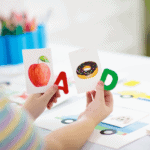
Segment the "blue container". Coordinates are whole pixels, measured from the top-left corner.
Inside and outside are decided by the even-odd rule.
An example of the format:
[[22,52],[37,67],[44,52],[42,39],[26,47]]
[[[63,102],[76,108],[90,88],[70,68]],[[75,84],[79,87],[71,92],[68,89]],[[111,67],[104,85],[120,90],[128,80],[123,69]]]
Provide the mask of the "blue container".
[[7,53],[7,64],[16,64],[23,63],[23,59],[22,52],[23,49],[26,49],[26,39],[24,34],[20,34],[22,35],[11,35],[5,36],[6,41]]
[[39,25],[37,29],[38,34],[38,38],[39,48],[46,48],[46,37],[47,39],[46,34],[46,30],[44,25]]
[[29,32],[24,34],[26,38],[26,48],[29,49],[35,49],[39,48],[38,41],[38,31],[33,31],[35,32]]
[[0,36],[0,65],[5,65],[9,64],[10,65],[23,63],[23,59],[22,52],[23,49],[31,49],[46,48],[46,35],[45,26],[43,25],[39,25],[37,28],[37,30],[33,32],[29,32],[24,34],[18,35],[12,35]]
[[5,38],[2,36],[0,36],[0,65],[7,65],[7,56],[6,43]]

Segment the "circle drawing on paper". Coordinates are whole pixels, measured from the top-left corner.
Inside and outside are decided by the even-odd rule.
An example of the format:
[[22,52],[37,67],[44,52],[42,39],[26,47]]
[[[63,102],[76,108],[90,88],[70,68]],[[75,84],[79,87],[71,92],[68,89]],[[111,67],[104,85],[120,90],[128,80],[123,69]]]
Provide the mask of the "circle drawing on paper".
[[116,130],[110,129],[106,129],[99,132],[103,135],[109,135],[116,134],[118,132]]
[[61,122],[61,123],[66,124],[70,124],[76,121],[75,119],[63,119]]

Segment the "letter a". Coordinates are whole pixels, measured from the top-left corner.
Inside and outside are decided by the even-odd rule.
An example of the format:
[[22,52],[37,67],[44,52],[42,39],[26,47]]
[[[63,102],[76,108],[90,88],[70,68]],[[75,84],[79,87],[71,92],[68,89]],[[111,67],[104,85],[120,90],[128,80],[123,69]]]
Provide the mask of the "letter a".
[[58,86],[58,89],[63,90],[65,94],[68,94],[69,92],[68,88],[67,77],[65,72],[60,72],[60,73],[56,80],[54,84],[58,85],[62,79],[63,81],[63,85],[65,86],[61,87],[63,86]]

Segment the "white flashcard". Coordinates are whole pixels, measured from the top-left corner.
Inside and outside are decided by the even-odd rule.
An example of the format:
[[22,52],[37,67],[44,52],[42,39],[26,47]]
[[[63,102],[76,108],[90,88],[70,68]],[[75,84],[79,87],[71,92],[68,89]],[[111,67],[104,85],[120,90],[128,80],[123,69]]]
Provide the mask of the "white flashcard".
[[109,124],[120,127],[124,127],[134,123],[135,122],[142,119],[150,114],[148,114],[148,113],[135,110],[125,108],[115,107],[113,112],[111,112],[113,113],[101,122]]
[[100,79],[102,74],[102,71],[100,61],[99,59],[97,50],[91,49],[93,50],[84,49],[80,49],[82,50],[79,50],[69,53],[69,56],[73,72],[74,77],[77,90],[78,93],[85,93],[83,92],[94,90],[96,87],[96,85]]
[[52,60],[51,49],[34,49],[30,50],[23,50],[23,57],[25,70],[25,74],[26,82],[27,92],[28,94],[37,93],[44,93],[48,88],[54,84],[54,79],[53,64]]

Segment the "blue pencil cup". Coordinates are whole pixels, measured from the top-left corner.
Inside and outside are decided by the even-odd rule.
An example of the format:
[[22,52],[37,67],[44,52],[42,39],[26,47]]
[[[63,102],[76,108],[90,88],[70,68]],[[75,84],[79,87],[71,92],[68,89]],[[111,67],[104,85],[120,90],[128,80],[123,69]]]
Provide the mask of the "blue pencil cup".
[[6,48],[7,50],[6,45],[5,38],[1,36],[0,37],[0,65],[6,65],[7,63],[7,53]]
[[0,65],[5,65],[9,64],[10,65],[23,63],[23,59],[22,52],[23,49],[32,49],[45,48],[46,46],[46,35],[45,26],[43,25],[39,25],[36,31],[18,35],[12,35],[0,36]]
[[26,48],[29,49],[35,49],[39,48],[38,41],[38,31],[33,31],[35,32],[31,32],[25,33],[26,41]]
[[12,35],[11,37],[11,35],[5,36],[7,51],[7,64],[16,64],[23,63],[22,49],[26,49],[26,39],[24,34],[20,34],[22,35],[15,35],[17,36]]
[[44,25],[39,25],[37,29],[38,35],[39,48],[45,48],[46,46],[46,40],[47,42],[46,37],[47,39],[46,34],[46,30]]

